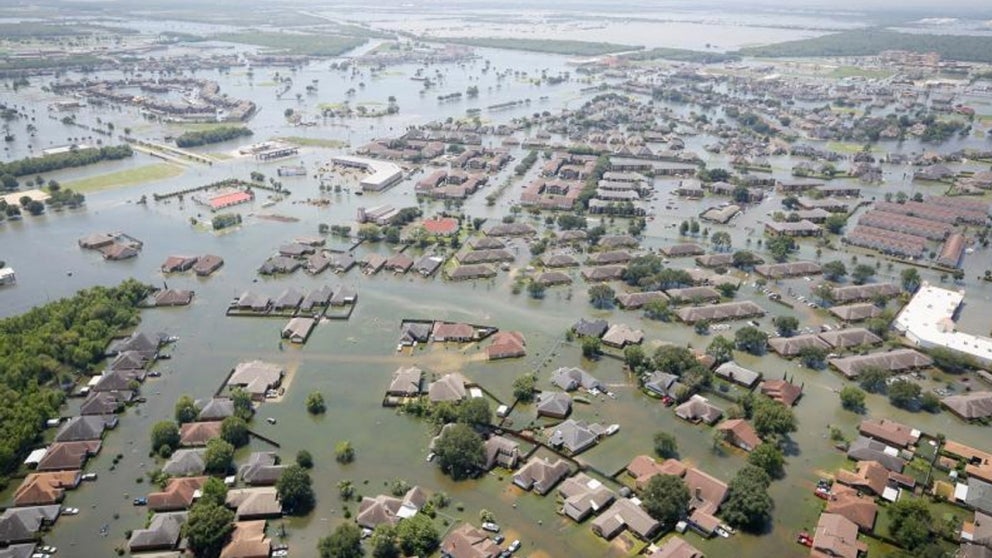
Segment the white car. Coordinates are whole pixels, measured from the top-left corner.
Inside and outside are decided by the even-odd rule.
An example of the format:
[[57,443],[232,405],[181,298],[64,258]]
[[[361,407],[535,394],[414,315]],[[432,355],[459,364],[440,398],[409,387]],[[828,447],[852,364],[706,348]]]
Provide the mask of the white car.
[[61,512],[62,515],[70,516],[77,515],[79,514],[79,510],[78,508],[70,507],[66,507],[68,508],[64,508]]
[[500,531],[499,525],[493,522],[483,522],[480,527],[484,530],[495,533]]

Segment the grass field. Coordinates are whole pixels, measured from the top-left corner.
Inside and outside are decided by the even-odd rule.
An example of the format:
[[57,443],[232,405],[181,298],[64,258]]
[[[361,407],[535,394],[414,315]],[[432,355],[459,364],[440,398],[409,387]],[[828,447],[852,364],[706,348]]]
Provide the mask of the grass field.
[[141,183],[175,177],[183,173],[184,169],[179,166],[167,163],[156,163],[148,165],[63,183],[63,188],[69,188],[77,192],[85,193],[136,185]]
[[340,140],[319,138],[310,138],[295,136],[290,136],[286,137],[277,137],[272,139],[300,146],[311,147],[338,148],[348,147],[348,143]]
[[296,33],[247,32],[227,33],[214,36],[213,39],[222,41],[253,45],[279,50],[287,53],[314,56],[337,56],[367,42],[367,38],[362,37],[306,34]]

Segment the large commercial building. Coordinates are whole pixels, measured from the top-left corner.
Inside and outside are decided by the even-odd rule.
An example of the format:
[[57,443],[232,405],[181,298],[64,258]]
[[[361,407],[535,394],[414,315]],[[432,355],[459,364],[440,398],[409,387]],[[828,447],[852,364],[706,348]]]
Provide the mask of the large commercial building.
[[360,169],[370,173],[360,181],[360,185],[364,191],[382,191],[399,182],[403,178],[402,169],[397,165],[390,162],[366,158],[349,156],[339,156],[331,159],[335,165]]
[[943,347],[969,355],[985,366],[992,363],[992,338],[955,331],[954,318],[964,298],[964,292],[937,287],[925,282],[896,318],[893,326],[907,337],[909,341],[922,348]]

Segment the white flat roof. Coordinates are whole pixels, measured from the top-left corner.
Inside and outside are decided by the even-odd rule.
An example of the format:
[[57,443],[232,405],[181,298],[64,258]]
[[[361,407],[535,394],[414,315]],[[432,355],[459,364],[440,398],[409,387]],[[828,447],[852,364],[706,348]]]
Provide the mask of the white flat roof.
[[970,355],[984,362],[992,361],[992,338],[955,331],[953,319],[955,312],[964,300],[965,292],[937,287],[924,282],[914,296],[898,315],[895,321],[895,328],[904,333],[915,342],[927,346],[940,346]]
[[364,185],[366,183],[376,185],[390,182],[395,179],[397,175],[402,175],[402,169],[395,163],[368,158],[351,156],[337,156],[332,159],[332,162],[352,166],[360,167],[372,173],[361,181]]
[[47,454],[48,448],[43,448],[39,449],[33,450],[25,460],[23,464],[38,464],[41,460]]

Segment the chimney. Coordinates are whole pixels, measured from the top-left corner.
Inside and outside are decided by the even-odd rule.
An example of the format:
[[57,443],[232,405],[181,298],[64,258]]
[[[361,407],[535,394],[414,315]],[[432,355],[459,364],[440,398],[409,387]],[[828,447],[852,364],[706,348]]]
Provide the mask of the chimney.
[[696,487],[695,490],[695,499],[700,500],[704,499],[702,497],[701,487]]

